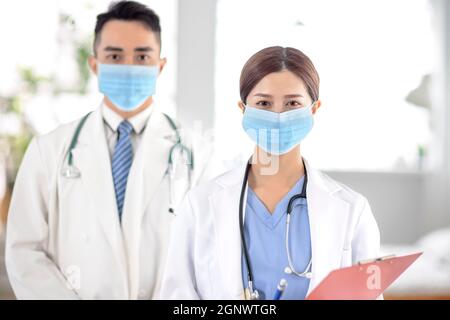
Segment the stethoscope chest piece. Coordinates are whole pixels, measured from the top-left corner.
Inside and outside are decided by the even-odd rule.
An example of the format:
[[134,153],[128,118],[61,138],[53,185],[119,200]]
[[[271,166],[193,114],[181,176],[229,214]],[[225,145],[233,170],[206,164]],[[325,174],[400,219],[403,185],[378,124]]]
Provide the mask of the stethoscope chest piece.
[[253,291],[249,288],[247,287],[244,292],[245,296],[245,300],[258,300],[260,299],[259,292],[257,290],[253,290]]
[[62,167],[61,174],[64,178],[71,179],[76,179],[81,177],[81,173],[79,169],[73,164],[73,156],[72,152],[75,147],[76,147],[78,140],[78,138],[85,123],[91,112],[90,112],[84,116],[78,124],[75,130],[74,134],[71,139],[67,154],[67,165]]

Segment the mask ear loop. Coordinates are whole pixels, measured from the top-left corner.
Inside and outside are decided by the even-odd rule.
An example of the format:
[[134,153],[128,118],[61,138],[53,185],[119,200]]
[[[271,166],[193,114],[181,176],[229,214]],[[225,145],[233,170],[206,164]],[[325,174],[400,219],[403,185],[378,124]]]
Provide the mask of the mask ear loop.
[[247,103],[243,101],[241,101],[243,105],[243,108],[242,113],[244,114],[247,108]]

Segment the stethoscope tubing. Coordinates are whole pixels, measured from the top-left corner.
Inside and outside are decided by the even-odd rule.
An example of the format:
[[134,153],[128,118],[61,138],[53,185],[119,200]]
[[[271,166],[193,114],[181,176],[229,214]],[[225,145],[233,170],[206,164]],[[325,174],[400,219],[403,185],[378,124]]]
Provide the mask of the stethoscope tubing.
[[[176,149],[180,149],[181,152],[187,154],[188,179],[189,188],[191,185],[191,178],[194,167],[194,159],[192,150],[182,143],[181,136],[178,127],[168,114],[163,113],[170,126],[174,130],[176,141],[169,151],[168,164],[168,174],[171,175],[174,165],[173,154]],[[67,159],[67,167],[63,168],[62,175],[67,178],[79,178],[81,174],[78,168],[73,164],[73,150],[77,145],[78,139],[87,119],[92,112],[88,112],[79,122],[70,141],[69,147],[66,155]],[[169,182],[169,212],[174,214],[173,201],[173,186]],[[168,178],[172,181],[171,177]]]

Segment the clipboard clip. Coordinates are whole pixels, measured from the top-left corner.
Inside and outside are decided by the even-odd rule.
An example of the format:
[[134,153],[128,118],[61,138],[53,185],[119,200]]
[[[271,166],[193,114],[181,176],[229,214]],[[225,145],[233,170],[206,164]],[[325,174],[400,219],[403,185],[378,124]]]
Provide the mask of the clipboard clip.
[[371,263],[383,261],[389,259],[396,257],[395,253],[390,255],[388,255],[380,257],[373,259],[362,260],[357,263],[359,265]]

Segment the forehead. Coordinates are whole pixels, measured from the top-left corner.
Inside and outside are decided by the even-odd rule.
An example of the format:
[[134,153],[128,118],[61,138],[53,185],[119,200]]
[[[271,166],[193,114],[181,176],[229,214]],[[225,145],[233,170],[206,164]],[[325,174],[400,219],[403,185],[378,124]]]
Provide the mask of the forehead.
[[109,46],[119,47],[132,50],[136,47],[148,46],[155,49],[159,49],[159,45],[156,34],[149,28],[141,22],[137,21],[132,21],[113,20],[106,22],[102,29],[100,35],[99,49]]
[[283,71],[271,73],[262,78],[255,86],[252,90],[250,94],[261,93],[286,95],[291,94],[301,94],[303,95],[307,93],[306,87],[302,79],[289,70],[283,70]]

